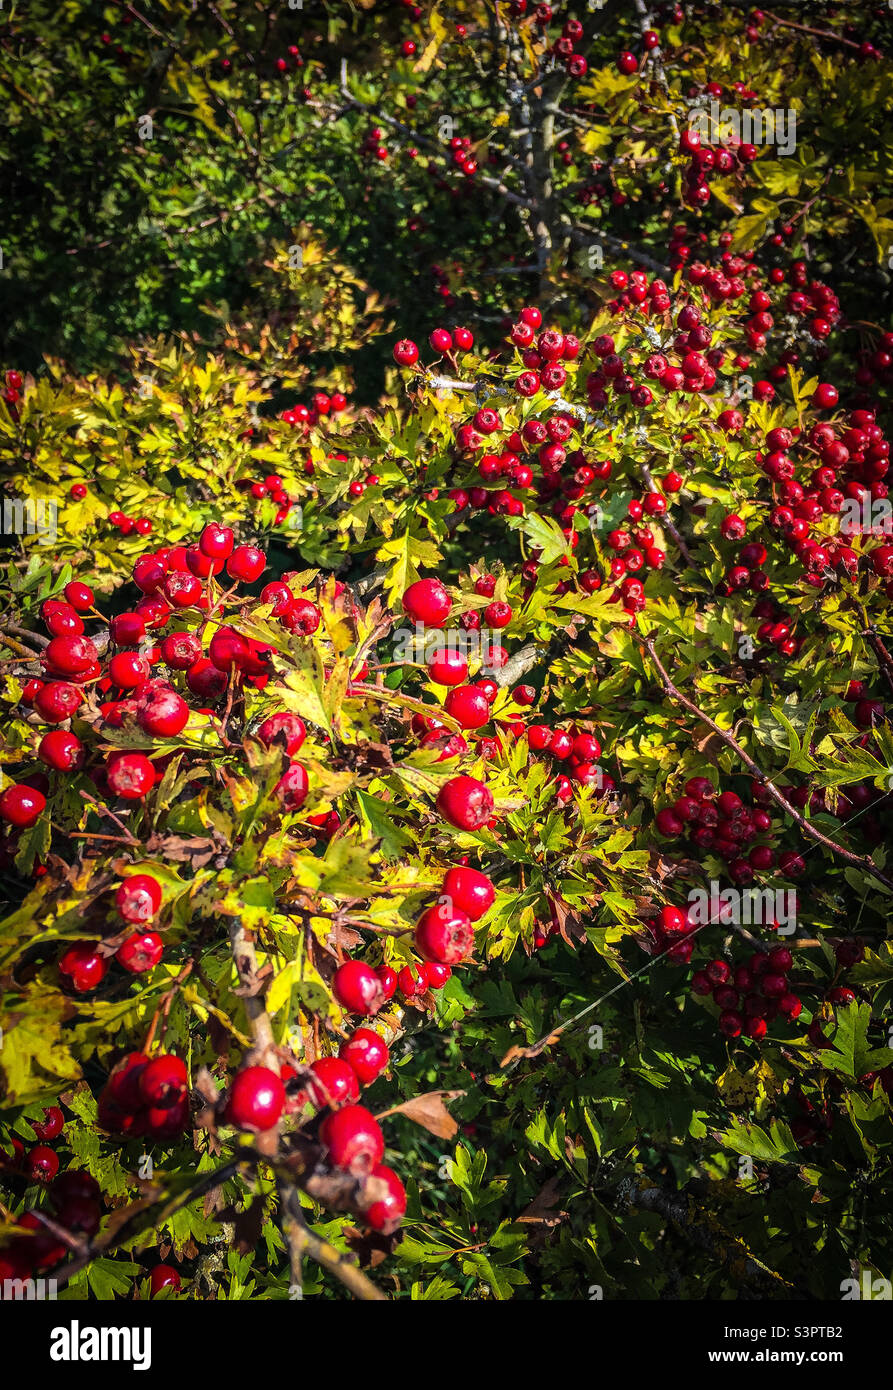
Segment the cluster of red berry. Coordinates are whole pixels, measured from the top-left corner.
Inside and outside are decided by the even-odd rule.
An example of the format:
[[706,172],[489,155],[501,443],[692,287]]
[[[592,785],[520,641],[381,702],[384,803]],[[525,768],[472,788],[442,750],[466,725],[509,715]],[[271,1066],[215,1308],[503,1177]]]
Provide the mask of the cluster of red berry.
[[48,1182],[54,1178],[59,1168],[59,1159],[55,1151],[48,1144],[62,1135],[64,1127],[64,1116],[58,1105],[45,1108],[43,1120],[32,1119],[28,1121],[39,1143],[26,1150],[21,1140],[13,1136],[11,1140],[12,1152],[8,1157],[0,1153],[0,1167],[24,1174],[30,1182]]
[[298,404],[287,408],[281,412],[280,417],[285,423],[302,428],[305,433],[319,423],[320,419],[341,414],[347,409],[347,397],[340,391],[329,393],[319,389],[312,396],[310,405]]
[[8,369],[5,374],[5,388],[3,392],[3,399],[7,405],[13,420],[19,420],[18,404],[23,386],[23,376],[17,369]]
[[151,1058],[146,1053],[131,1053],[121,1060],[113,1070],[98,1098],[97,1123],[105,1130],[128,1137],[145,1136],[160,1142],[176,1139],[187,1128],[190,1118],[188,1078],[185,1063],[177,1055],[160,1053]]
[[249,1132],[260,1133],[273,1129],[284,1114],[293,1114],[309,1106],[326,1112],[318,1130],[330,1164],[358,1179],[377,1178],[371,1198],[360,1187],[357,1213],[372,1230],[388,1235],[397,1228],[406,1209],[406,1191],[396,1172],[381,1163],[384,1153],[384,1138],[380,1126],[366,1107],[358,1104],[360,1084],[373,1082],[389,1065],[389,1052],[384,1040],[370,1029],[358,1029],[342,1047],[338,1057],[319,1057],[309,1069],[313,1076],[302,1086],[294,1068],[286,1064],[279,1074],[266,1066],[248,1065],[237,1073],[219,1110],[224,1121]]
[[[681,153],[691,157],[684,173],[685,185],[683,196],[685,203],[691,208],[703,208],[709,203],[711,195],[709,184],[712,174],[728,175],[738,166],[747,166],[755,160],[758,152],[756,146],[734,137],[716,147],[702,143],[700,134],[696,129],[688,128],[680,133],[679,148]],[[756,93],[748,93],[752,98]]]
[[[730,789],[718,792],[708,777],[696,776],[686,782],[683,794],[673,804],[658,811],[655,817],[655,825],[660,834],[672,840],[680,840],[687,836],[692,846],[702,851],[715,853],[727,861],[730,876],[738,884],[745,885],[751,882],[755,873],[764,873],[776,868],[784,877],[799,877],[806,870],[801,855],[786,851],[777,856],[771,842],[772,819],[767,808],[772,802],[761,785],[756,779],[751,784],[752,805],[747,806],[738,793]],[[745,847],[761,836],[764,841],[753,846],[744,859]]]
[[691,985],[694,994],[704,996],[710,995],[719,1009],[718,1028],[726,1037],[735,1038],[743,1035],[758,1040],[766,1036],[768,1025],[778,1016],[792,1021],[798,1018],[802,1009],[802,999],[791,989],[788,977],[793,965],[793,955],[787,947],[775,946],[768,951],[753,953],[746,963],[734,964],[721,959],[712,960],[693,973]]
[[[576,51],[584,36],[584,25],[575,18],[569,18],[564,23],[560,37],[553,42],[551,51],[564,66],[570,77],[577,79],[584,77],[588,71],[588,63],[582,52]],[[549,20],[551,17],[551,6],[546,5],[541,8],[550,10]],[[545,24],[548,20],[543,19],[541,22]]]
[[[97,1232],[101,1220],[100,1185],[89,1173],[74,1169],[58,1172],[58,1160],[52,1150],[48,1150],[56,1161],[51,1172],[32,1173],[26,1169],[26,1177],[48,1182],[48,1199],[50,1210],[46,1214],[73,1237],[90,1238]],[[15,1235],[0,1251],[0,1289],[6,1280],[27,1278],[42,1270],[51,1268],[69,1253],[69,1247],[41,1220],[41,1213],[35,1210],[27,1210],[16,1218],[16,1224],[24,1234]],[[15,1159],[5,1167],[14,1174],[18,1166]]]

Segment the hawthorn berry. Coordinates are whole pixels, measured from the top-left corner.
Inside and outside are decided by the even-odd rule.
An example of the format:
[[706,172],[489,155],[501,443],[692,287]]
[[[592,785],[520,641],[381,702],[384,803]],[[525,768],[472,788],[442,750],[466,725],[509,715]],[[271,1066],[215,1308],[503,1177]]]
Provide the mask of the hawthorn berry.
[[115,958],[120,965],[129,972],[135,974],[143,973],[153,968],[161,961],[164,951],[162,939],[156,932],[138,932],[128,937],[117,950]]
[[425,626],[438,628],[443,627],[451,611],[452,602],[443,584],[437,579],[420,579],[408,587],[403,594],[402,602],[404,611],[411,620]]
[[147,1062],[140,1072],[138,1082],[139,1095],[144,1105],[164,1109],[170,1108],[180,1101],[186,1093],[187,1083],[187,1069],[182,1059],[172,1054],[163,1054]]
[[383,1235],[392,1234],[398,1227],[406,1211],[407,1201],[405,1189],[401,1180],[391,1168],[379,1163],[372,1168],[371,1176],[386,1192],[370,1204],[363,1213],[364,1220],[371,1229]]
[[145,755],[135,752],[119,753],[108,765],[106,774],[108,785],[113,794],[128,800],[142,800],[155,783],[155,771],[152,763]]
[[488,876],[470,867],[460,866],[448,870],[443,880],[442,895],[450,900],[453,906],[466,914],[471,922],[476,922],[489,910],[495,899],[495,889]]
[[336,1108],[346,1104],[356,1103],[359,1099],[359,1082],[362,1078],[351,1063],[351,1059],[343,1057],[339,1053],[339,1057],[324,1057],[316,1059],[310,1066],[317,1080],[309,1084],[308,1091],[309,1100],[319,1109],[329,1106]]
[[345,961],[337,970],[332,983],[333,991],[337,1000],[347,1012],[368,1015],[375,1014],[384,1002],[386,997],[382,980],[366,963],[358,960]]
[[154,1266],[149,1275],[151,1296],[155,1298],[163,1289],[172,1289],[175,1293],[181,1289],[181,1275],[171,1266],[163,1263]]
[[75,943],[65,951],[58,963],[58,969],[65,983],[78,993],[84,993],[98,987],[108,970],[107,959],[96,950],[93,942]]
[[226,571],[230,578],[236,581],[248,583],[253,583],[259,578],[266,566],[266,558],[263,552],[256,547],[247,545],[240,545],[233,550],[226,561]]
[[356,1176],[368,1175],[380,1161],[384,1152],[384,1141],[381,1129],[370,1112],[362,1105],[349,1105],[327,1114],[320,1127],[320,1139],[327,1148],[330,1160],[335,1166],[344,1168]]
[[37,1139],[44,1142],[57,1138],[61,1133],[64,1126],[64,1114],[58,1106],[49,1106],[44,1111],[44,1117],[42,1121],[30,1120],[29,1123]]
[[115,903],[117,911],[124,921],[131,923],[142,923],[151,920],[159,910],[162,899],[162,889],[156,878],[148,874],[135,874],[126,878],[117,889]]
[[477,779],[463,775],[451,779],[443,784],[437,797],[437,809],[448,822],[457,828],[471,831],[479,829],[487,823],[493,814],[494,804],[492,795],[487,787]]
[[46,806],[46,799],[42,792],[26,784],[13,784],[5,789],[0,796],[0,816],[16,828],[28,828],[36,822]]
[[372,1030],[360,1027],[339,1048],[339,1058],[348,1063],[355,1073],[359,1081],[364,1085],[370,1084],[387,1069],[389,1062],[389,1050],[383,1038]]
[[416,926],[415,933],[415,946],[423,959],[443,964],[455,965],[470,955],[474,942],[474,934],[470,919],[465,912],[449,903],[440,902],[423,913]]

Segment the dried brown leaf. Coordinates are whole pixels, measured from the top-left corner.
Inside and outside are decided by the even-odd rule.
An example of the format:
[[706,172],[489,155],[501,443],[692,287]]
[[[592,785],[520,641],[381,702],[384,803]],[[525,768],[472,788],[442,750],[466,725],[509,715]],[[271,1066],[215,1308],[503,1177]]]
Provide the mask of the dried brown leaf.
[[459,1127],[457,1121],[451,1116],[444,1103],[444,1099],[451,1100],[464,1095],[465,1091],[433,1091],[411,1099],[376,1116],[378,1120],[397,1114],[401,1114],[428,1130],[439,1138],[450,1139],[454,1137]]

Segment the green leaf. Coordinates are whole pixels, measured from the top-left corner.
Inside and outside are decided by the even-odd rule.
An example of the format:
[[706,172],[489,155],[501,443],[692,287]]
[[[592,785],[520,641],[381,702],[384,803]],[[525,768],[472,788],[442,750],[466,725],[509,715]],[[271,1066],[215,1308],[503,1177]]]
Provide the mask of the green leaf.
[[853,1003],[847,1006],[839,1006],[836,1011],[836,1029],[832,1040],[834,1049],[822,1049],[817,1056],[822,1066],[840,1072],[855,1080],[868,1071],[883,1069],[893,1063],[893,1050],[887,1047],[875,1048],[868,1041],[868,1029],[871,1023],[872,1011],[870,1004]]
[[127,1261],[101,1257],[97,1257],[87,1266],[86,1276],[91,1292],[100,1301],[112,1301],[118,1298],[125,1298],[131,1293],[134,1278],[144,1273],[140,1265]]

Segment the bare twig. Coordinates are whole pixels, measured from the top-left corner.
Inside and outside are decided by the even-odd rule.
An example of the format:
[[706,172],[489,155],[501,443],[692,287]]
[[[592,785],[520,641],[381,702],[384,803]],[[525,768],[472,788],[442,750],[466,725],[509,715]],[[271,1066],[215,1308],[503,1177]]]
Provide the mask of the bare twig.
[[893,889],[893,880],[880,871],[870,857],[857,855],[822,833],[791,804],[770,778],[729,732],[724,730],[692,700],[682,693],[674,683],[657,655],[653,640],[635,633],[636,639],[645,649],[658,672],[662,683],[668,695],[704,723],[736,754],[782,810],[793,819],[803,833],[887,887]]
[[364,1301],[388,1301],[386,1297],[359,1268],[344,1257],[335,1247],[315,1234],[306,1224],[295,1184],[281,1180],[278,1185],[280,1200],[280,1225],[288,1247],[292,1282],[301,1288],[301,1260],[305,1253],[338,1279],[358,1299]]

